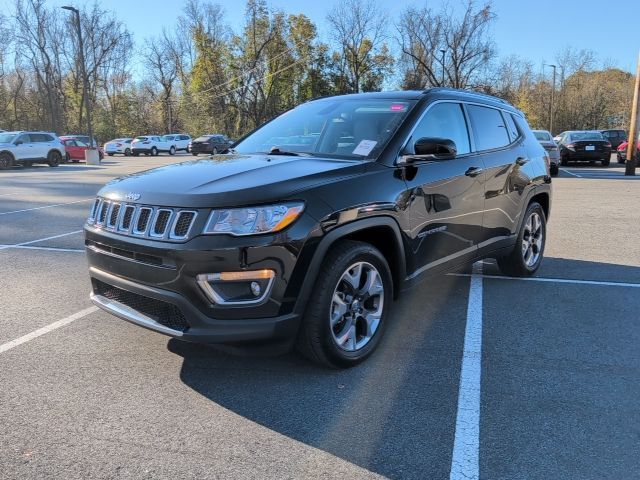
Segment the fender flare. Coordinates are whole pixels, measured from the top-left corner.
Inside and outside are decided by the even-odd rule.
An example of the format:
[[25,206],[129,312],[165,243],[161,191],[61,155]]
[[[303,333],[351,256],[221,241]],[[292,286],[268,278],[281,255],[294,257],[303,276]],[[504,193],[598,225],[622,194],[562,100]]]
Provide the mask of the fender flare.
[[341,239],[349,235],[369,228],[380,227],[388,227],[393,231],[395,239],[394,245],[397,258],[401,259],[398,265],[389,264],[391,271],[397,276],[397,286],[400,286],[404,281],[406,277],[406,257],[400,228],[394,217],[383,215],[357,220],[335,228],[322,237],[315,250],[310,264],[307,270],[304,281],[298,293],[298,297],[295,303],[294,312],[300,315],[303,314],[322,265],[322,262],[332,245]]

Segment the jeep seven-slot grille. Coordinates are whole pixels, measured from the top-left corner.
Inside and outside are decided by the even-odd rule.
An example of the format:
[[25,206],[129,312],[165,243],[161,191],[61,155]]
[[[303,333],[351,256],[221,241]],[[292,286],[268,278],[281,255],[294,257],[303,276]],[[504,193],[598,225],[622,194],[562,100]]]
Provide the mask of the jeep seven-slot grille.
[[94,293],[102,296],[122,304],[151,318],[161,325],[176,331],[184,332],[190,327],[182,312],[176,305],[163,301],[154,299],[110,285],[94,278],[93,281]]
[[130,204],[126,202],[119,202],[98,198],[92,207],[88,220],[89,224],[99,228],[104,228],[118,234],[172,241],[186,240],[189,236],[197,215],[196,211],[183,209]]

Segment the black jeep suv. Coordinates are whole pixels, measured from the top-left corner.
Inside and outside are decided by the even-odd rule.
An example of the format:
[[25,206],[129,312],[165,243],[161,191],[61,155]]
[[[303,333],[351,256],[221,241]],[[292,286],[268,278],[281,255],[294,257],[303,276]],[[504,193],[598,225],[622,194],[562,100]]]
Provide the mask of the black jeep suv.
[[348,367],[368,357],[378,345],[389,321],[392,302],[405,287],[430,275],[439,274],[486,257],[496,257],[504,274],[523,276],[534,274],[542,262],[551,200],[551,180],[544,148],[536,140],[521,112],[499,99],[480,94],[440,88],[423,91],[368,93],[317,99],[284,113],[238,141],[228,153],[149,170],[111,181],[99,192],[85,227],[93,303],[127,321],[189,342],[242,344],[268,341],[297,346],[310,359],[329,366]]

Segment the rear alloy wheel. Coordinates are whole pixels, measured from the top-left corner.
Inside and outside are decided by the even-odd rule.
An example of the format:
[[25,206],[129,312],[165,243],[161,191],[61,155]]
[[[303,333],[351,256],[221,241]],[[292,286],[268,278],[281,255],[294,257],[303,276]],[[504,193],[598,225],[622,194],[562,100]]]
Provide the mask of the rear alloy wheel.
[[218,151],[216,150],[218,149],[214,147],[212,151],[212,155],[217,155]]
[[603,167],[606,167],[610,165],[610,158],[606,158],[601,160],[601,163]]
[[153,156],[157,156],[158,155],[158,151],[156,147],[152,147],[151,151],[151,155]]
[[50,151],[47,157],[47,162],[50,167],[58,167],[60,164],[62,160],[62,155],[57,151],[54,150]]
[[393,287],[390,269],[384,257],[375,247],[363,242],[347,240],[339,242],[328,254],[325,258],[302,323],[297,345],[299,350],[312,361],[326,366],[344,368],[354,366],[368,357],[376,348],[382,337],[393,296]]
[[524,221],[520,229],[515,247],[511,254],[497,259],[498,266],[503,273],[510,276],[521,277],[529,276],[535,273],[538,269],[542,261],[543,257],[546,239],[546,219],[544,211],[539,203],[533,202],[529,206],[524,217]]
[[5,169],[11,168],[13,164],[13,158],[11,154],[6,152],[0,154],[0,170]]
[[175,155],[176,151],[175,147],[173,146],[171,146],[169,152],[170,155]]

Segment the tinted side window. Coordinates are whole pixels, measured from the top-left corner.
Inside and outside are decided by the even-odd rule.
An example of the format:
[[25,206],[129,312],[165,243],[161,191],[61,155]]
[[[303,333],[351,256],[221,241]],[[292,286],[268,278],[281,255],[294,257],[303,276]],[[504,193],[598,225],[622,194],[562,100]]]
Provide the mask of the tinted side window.
[[470,152],[470,143],[468,130],[461,105],[457,103],[438,103],[429,109],[425,115],[420,121],[416,127],[410,140],[409,147],[410,151],[413,152],[413,146],[418,139],[422,138],[443,138],[453,140],[456,146],[458,154],[465,154]]
[[503,147],[510,143],[509,136],[500,111],[493,108],[474,105],[467,105],[468,110],[474,134],[476,149],[480,151],[493,149]]
[[520,136],[520,134],[517,127],[513,117],[510,113],[503,112],[503,116],[506,122],[507,129],[512,143],[514,141]]
[[46,138],[46,136],[42,134],[36,134],[32,133],[31,135],[30,133],[31,141],[34,142],[43,142],[47,141]]
[[20,135],[15,141],[15,142],[30,143],[32,141],[29,134],[22,134],[24,135]]

